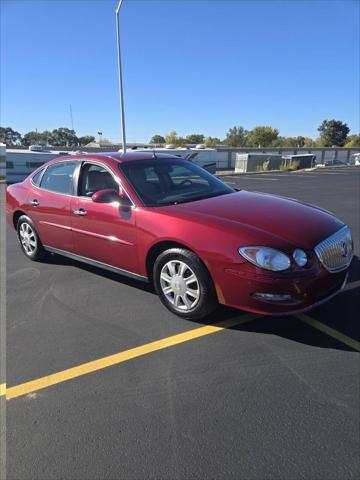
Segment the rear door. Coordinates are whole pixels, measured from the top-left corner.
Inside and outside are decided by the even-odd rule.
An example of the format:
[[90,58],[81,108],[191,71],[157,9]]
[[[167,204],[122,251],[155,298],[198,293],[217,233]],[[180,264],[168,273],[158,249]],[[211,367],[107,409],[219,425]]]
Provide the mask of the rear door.
[[64,161],[49,165],[43,174],[37,186],[35,181],[32,182],[32,188],[28,200],[29,207],[28,214],[35,224],[39,233],[42,243],[47,246],[71,252],[73,251],[73,241],[71,229],[71,219],[70,212],[72,195],[74,194],[74,179],[76,170],[79,165],[78,161]]
[[118,202],[106,203],[94,203],[90,197],[97,191],[111,188],[119,192],[120,182],[106,166],[100,163],[89,161],[82,164],[78,181],[77,196],[73,200],[71,210],[72,225],[75,253],[84,257],[134,273],[138,273],[138,264],[136,242],[136,225],[135,218],[136,212],[130,199],[128,199],[127,205],[120,206]]

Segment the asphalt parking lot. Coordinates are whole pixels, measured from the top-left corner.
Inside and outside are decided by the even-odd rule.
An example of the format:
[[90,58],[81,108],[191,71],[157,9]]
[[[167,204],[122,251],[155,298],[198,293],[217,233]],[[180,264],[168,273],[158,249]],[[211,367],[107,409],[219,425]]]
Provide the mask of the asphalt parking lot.
[[222,177],[233,186],[292,197],[330,209],[353,229],[355,254],[346,290],[328,303],[300,317],[257,317],[221,307],[206,323],[186,322],[166,311],[149,286],[57,256],[42,264],[32,263],[20,252],[13,229],[7,232],[7,479],[259,479],[356,479],[360,477],[359,382],[359,346],[360,230],[359,221],[360,167],[304,172]]

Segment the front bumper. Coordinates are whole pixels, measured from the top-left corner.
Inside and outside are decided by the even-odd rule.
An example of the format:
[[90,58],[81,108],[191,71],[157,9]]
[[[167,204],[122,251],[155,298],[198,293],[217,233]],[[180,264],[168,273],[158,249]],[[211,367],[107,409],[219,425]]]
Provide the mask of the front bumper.
[[[320,266],[296,275],[289,274],[281,276],[272,272],[265,273],[260,269],[255,267],[245,268],[237,268],[232,267],[224,268],[216,286],[220,303],[235,308],[264,315],[286,315],[300,313],[314,308],[330,299],[340,292],[346,283],[348,273],[348,269],[335,273],[329,273]],[[256,294],[260,293],[280,296],[284,296],[285,300],[272,300],[268,298],[259,298]]]

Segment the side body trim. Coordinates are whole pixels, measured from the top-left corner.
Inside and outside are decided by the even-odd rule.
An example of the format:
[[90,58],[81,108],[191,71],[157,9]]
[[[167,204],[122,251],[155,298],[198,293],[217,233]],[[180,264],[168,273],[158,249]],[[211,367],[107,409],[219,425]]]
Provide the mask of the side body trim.
[[54,223],[45,221],[40,221],[39,223],[67,230],[86,235],[91,236],[102,239],[120,243],[125,245],[134,246],[134,244],[130,242],[128,242],[112,235],[103,235],[92,232],[85,230],[73,228],[69,226]]
[[91,236],[93,237],[111,241],[120,243],[126,245],[130,246],[134,246],[134,244],[121,239],[116,237],[113,235],[105,235],[99,234],[85,230],[75,228],[71,228],[72,231],[78,233],[85,235]]
[[59,249],[52,247],[44,245],[44,249],[52,253],[59,254],[74,260],[80,261],[87,264],[114,272],[128,277],[142,281],[147,282],[149,281],[147,277],[138,274],[116,267],[112,266],[108,264],[79,255]]
[[70,226],[58,224],[56,223],[44,221],[40,220],[39,223],[42,224],[52,226],[54,227],[63,229],[68,230],[72,230],[72,228]]

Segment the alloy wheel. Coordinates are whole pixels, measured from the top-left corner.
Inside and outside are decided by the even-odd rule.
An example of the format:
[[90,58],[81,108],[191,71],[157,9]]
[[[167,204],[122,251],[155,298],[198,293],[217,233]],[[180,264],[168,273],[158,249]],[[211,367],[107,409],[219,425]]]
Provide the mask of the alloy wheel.
[[29,255],[33,254],[36,251],[37,247],[37,241],[36,236],[34,230],[31,225],[26,222],[22,222],[20,226],[19,231],[20,240],[23,247],[26,253]]
[[187,311],[193,309],[200,299],[200,288],[198,279],[192,269],[185,263],[179,260],[169,260],[163,267],[160,274],[160,286],[166,298],[172,305],[175,309],[182,311]]

